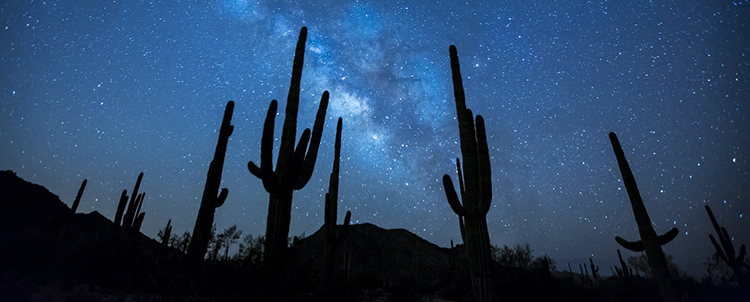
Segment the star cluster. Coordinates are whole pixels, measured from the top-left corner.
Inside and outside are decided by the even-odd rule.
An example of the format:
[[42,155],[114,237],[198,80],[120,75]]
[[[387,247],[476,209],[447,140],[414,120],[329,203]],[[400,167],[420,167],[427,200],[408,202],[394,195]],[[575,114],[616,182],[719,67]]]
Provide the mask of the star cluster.
[[141,188],[146,194],[143,232],[152,237],[172,218],[176,234],[192,230],[226,101],[235,100],[234,133],[229,141],[222,185],[231,191],[225,205],[215,212],[218,229],[236,225],[246,234],[264,233],[268,199],[260,181],[247,172],[247,162],[260,159],[260,137],[265,113],[272,98],[285,105],[296,38],[301,26],[309,27],[298,128],[311,127],[321,94],[329,90],[331,99],[316,170],[308,186],[295,193],[290,236],[313,233],[323,224],[323,203],[331,167],[336,117],[344,117],[339,210],[351,210],[354,223],[370,222],[386,228],[405,228],[442,247],[460,239],[457,220],[447,203],[440,178],[446,173],[455,178],[455,159],[460,156],[447,46],[457,45],[469,108],[486,119],[493,175],[493,204],[487,218],[492,242],[499,245],[529,243],[537,255],[548,254],[562,266],[583,262],[589,257],[607,267],[617,262],[615,234],[636,241],[638,232],[606,133],[618,133],[657,232],[678,226],[681,234],[664,248],[684,271],[702,277],[702,264],[713,251],[706,235],[713,232],[703,206],[709,204],[737,243],[750,243],[750,174],[749,108],[750,92],[750,4],[746,1],[550,1],[546,2],[512,1],[341,1],[336,3],[226,0],[204,1],[88,1],[34,1],[0,3],[0,169],[12,169],[25,179],[44,185],[70,204],[83,178],[90,180],[80,209],[113,217],[121,190],[131,190],[139,171],[146,173]]

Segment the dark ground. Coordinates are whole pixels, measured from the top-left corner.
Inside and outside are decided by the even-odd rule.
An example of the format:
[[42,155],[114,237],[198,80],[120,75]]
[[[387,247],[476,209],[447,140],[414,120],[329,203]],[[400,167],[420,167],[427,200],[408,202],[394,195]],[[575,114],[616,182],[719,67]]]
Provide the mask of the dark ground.
[[[0,301],[330,301],[471,301],[470,287],[462,246],[450,249],[439,247],[405,230],[385,230],[371,224],[351,225],[345,244],[335,254],[334,274],[330,282],[323,282],[322,273],[325,236],[321,230],[299,241],[290,248],[289,260],[281,268],[240,260],[209,261],[196,265],[190,264],[181,252],[164,246],[141,233],[119,227],[98,212],[74,214],[58,197],[42,186],[23,181],[10,171],[1,171],[0,179]],[[525,271],[496,265],[494,269],[499,301],[658,301],[658,290],[647,278],[612,278],[582,282],[579,274],[560,272]],[[679,280],[685,301],[748,301],[747,293],[732,287],[718,287],[689,280]]]

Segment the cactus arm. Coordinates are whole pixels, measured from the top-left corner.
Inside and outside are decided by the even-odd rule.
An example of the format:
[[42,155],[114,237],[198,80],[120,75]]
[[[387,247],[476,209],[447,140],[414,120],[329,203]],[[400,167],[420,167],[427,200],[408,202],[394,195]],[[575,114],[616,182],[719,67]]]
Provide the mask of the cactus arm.
[[344,234],[346,234],[347,229],[350,224],[351,218],[351,211],[347,211],[346,215],[345,213],[344,225],[343,223],[344,229]]
[[486,132],[484,120],[481,115],[477,115],[476,119],[477,155],[479,178],[479,189],[480,195],[479,199],[480,203],[480,212],[486,214],[489,212],[492,197],[491,178],[491,167],[489,155],[489,150],[486,136]]
[[673,228],[664,234],[657,237],[657,241],[659,245],[664,245],[672,240],[679,234],[679,230],[677,228]]
[[720,226],[717,221],[712,211],[707,204],[705,208],[707,212],[718,237],[718,242],[713,235],[709,234],[709,237],[717,253],[722,260],[734,270],[736,275],[743,279],[747,278],[741,270],[742,266],[748,267],[744,260],[746,253],[746,248],[743,243],[740,247],[739,255],[736,254],[734,250],[734,246],[726,228]]
[[308,150],[304,160],[304,164],[299,166],[302,168],[300,169],[294,189],[298,190],[305,186],[309,181],[313,173],[322,136],[327,109],[329,101],[329,92],[324,90],[314,123]]
[[446,174],[443,177],[443,181],[444,187],[449,204],[455,213],[459,216],[466,216],[466,210],[461,204],[458,196],[455,189],[451,177]]
[[463,170],[461,169],[460,158],[457,157],[456,160],[457,171],[459,184],[459,191],[462,197],[464,197],[465,191],[465,189],[463,177]]
[[136,200],[136,203],[137,207],[135,212],[136,214],[137,215],[141,213],[141,209],[145,198],[145,193],[140,194]]
[[305,156],[310,138],[311,133],[309,129],[306,128],[303,132],[298,142],[291,159],[291,164],[289,167],[287,177],[281,179],[285,182],[282,186],[290,187],[294,190],[298,190],[303,189],[304,185],[300,186],[300,182],[302,171],[305,170],[304,163]]
[[221,207],[225,202],[228,196],[228,189],[226,188],[222,188],[218,196],[217,197],[214,207],[217,208]]
[[261,179],[266,191],[271,192],[276,192],[280,182],[277,175],[274,171],[273,163],[274,127],[275,117],[277,113],[277,108],[278,104],[276,100],[272,100],[267,111],[267,114],[264,123],[261,141],[261,155],[260,168],[252,161],[248,162],[248,170],[255,176]]
[[84,179],[81,185],[74,201],[71,207],[72,212],[75,213],[80,203],[81,198],[85,189],[87,183],[87,179]]
[[728,261],[726,256],[722,248],[717,242],[714,236],[710,234],[709,233],[709,237],[712,243],[715,248],[717,253],[720,257],[722,259],[726,262]]
[[642,252],[646,249],[645,248],[642,241],[640,240],[634,242],[628,241],[618,236],[615,237],[616,242],[626,249],[636,252]]
[[133,191],[131,197],[131,203],[135,203],[138,196],[138,193],[141,182],[143,178],[143,172],[141,172],[138,177]]
[[122,223],[123,214],[124,214],[128,199],[127,190],[123,190],[117,209],[114,220],[115,225],[120,226]]
[[133,223],[132,229],[136,231],[140,231],[140,229],[144,220],[145,216],[145,212],[142,212],[136,217]]
[[731,238],[728,234],[727,230],[723,227],[721,227],[721,234],[723,235],[720,237],[725,239],[722,241],[725,252],[728,258],[733,259],[735,259],[735,255],[733,243],[732,244]]

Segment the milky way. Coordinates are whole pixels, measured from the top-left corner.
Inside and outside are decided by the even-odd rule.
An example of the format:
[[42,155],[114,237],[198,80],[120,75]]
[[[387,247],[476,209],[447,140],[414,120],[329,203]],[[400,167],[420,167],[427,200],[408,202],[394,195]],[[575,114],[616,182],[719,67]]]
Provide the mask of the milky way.
[[330,90],[331,100],[315,173],[309,184],[295,194],[290,235],[313,234],[323,223],[323,200],[331,167],[336,117],[344,117],[339,213],[351,209],[353,222],[407,229],[442,247],[461,240],[456,217],[448,206],[440,179],[444,173],[455,177],[455,157],[460,156],[447,48],[453,43],[458,49],[469,107],[486,119],[493,175],[493,204],[487,218],[492,242],[501,246],[528,242],[538,255],[547,254],[557,260],[559,269],[592,258],[605,268],[617,262],[615,234],[636,241],[638,232],[606,133],[618,133],[658,234],[678,226],[681,235],[663,248],[682,269],[700,278],[704,261],[714,252],[707,235],[712,230],[703,206],[710,205],[737,243],[750,243],[750,141],[748,137],[750,89],[750,4],[746,1],[561,2],[497,1],[455,3],[364,1],[333,4],[227,0],[210,3],[126,1],[8,1],[0,5],[0,169],[11,169],[27,180],[44,185],[70,205],[83,178],[90,179],[79,212],[97,211],[112,218],[122,189],[131,190],[139,171],[145,173],[141,190],[146,192],[144,233],[153,237],[171,218],[176,233],[192,230],[226,101],[235,100],[234,133],[229,141],[222,185],[231,191],[225,205],[215,212],[219,230],[236,224],[245,234],[263,234],[269,197],[258,180],[245,169],[248,161],[259,161],[263,117],[272,98],[285,104],[296,38],[301,26],[309,27],[298,130],[311,126],[321,93]]

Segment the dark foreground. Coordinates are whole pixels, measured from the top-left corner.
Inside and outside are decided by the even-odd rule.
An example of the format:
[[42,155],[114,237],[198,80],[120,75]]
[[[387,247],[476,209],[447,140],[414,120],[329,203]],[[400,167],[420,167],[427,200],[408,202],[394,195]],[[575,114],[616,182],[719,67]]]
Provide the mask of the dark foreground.
[[[178,250],[165,246],[141,233],[119,227],[97,212],[76,215],[56,196],[43,187],[24,181],[10,171],[1,171],[0,179],[0,301],[334,301],[472,301],[462,245],[449,249],[436,246],[405,230],[385,230],[371,224],[351,225],[345,244],[338,250],[332,276],[323,277],[324,234],[320,231],[294,243],[285,263],[273,265],[250,259],[230,259],[192,263]],[[496,265],[494,269],[497,301],[659,301],[658,290],[650,280],[637,277],[610,277],[599,281],[566,272],[553,272],[536,269],[523,270]],[[748,293],[736,287],[718,286],[686,279],[678,282],[685,301],[748,301]]]

